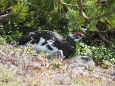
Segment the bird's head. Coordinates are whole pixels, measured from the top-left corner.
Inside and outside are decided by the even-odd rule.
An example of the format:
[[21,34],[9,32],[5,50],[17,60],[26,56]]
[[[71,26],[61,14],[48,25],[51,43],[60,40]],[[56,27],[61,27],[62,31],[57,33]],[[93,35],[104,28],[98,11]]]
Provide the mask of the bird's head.
[[69,36],[70,38],[77,42],[78,41],[83,38],[85,38],[85,35],[83,33],[79,32],[75,32],[71,34],[69,34]]

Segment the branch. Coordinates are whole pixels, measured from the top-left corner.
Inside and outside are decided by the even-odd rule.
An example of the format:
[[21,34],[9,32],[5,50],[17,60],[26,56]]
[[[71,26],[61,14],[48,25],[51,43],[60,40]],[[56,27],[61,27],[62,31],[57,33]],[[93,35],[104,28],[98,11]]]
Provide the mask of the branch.
[[7,17],[9,14],[5,14],[0,16],[0,20],[1,20]]
[[79,8],[77,4],[75,5],[69,4],[62,2],[60,3],[63,5],[68,6],[75,7]]
[[108,40],[100,33],[97,32],[99,31],[95,32],[98,34],[99,38],[107,44],[109,45],[113,43],[112,42]]
[[84,5],[82,0],[77,0],[78,5],[76,4],[77,5],[68,4],[64,2],[61,2],[62,5],[67,6],[77,7],[79,10],[79,11],[83,17],[84,17],[86,21],[88,21],[101,18],[108,15],[113,14],[111,13],[115,12],[115,9],[113,9],[113,10],[102,15],[97,16],[90,18],[87,16],[83,10],[83,6],[87,6],[85,4]]
[[98,31],[98,33],[109,33],[107,32],[115,33],[115,30],[107,30],[105,31]]
[[87,20],[89,20],[89,18],[83,11],[83,1],[81,0],[76,1],[78,2],[79,10],[82,16]]
[[115,12],[115,9],[113,9],[113,10],[102,15],[97,16],[89,19],[89,20],[98,19],[111,14]]

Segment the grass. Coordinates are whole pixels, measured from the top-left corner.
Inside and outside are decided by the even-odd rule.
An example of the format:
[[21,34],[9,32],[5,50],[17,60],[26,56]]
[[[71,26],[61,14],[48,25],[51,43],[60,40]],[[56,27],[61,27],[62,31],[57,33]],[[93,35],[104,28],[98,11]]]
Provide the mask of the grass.
[[[48,61],[46,57],[46,56],[49,55],[42,52],[41,51],[41,55],[38,54],[30,48],[28,47],[23,48],[19,47],[14,47],[10,45],[6,44],[4,45],[0,45],[0,82],[0,86],[56,86],[58,83],[58,86],[115,86],[114,82],[109,74],[105,74],[103,73],[100,75],[97,74],[101,72],[93,72],[97,69],[88,69],[89,74],[87,75],[79,74],[81,75],[76,75],[72,73],[72,69],[67,69],[65,65],[59,64],[58,60]],[[62,78],[59,79],[64,79],[60,81],[57,79],[60,78],[56,76],[56,74],[62,75]],[[53,74],[56,78],[57,77],[56,80],[52,77]],[[46,58],[44,58],[38,57],[40,56],[42,56]],[[70,78],[70,80],[66,80],[66,78]],[[98,69],[103,71],[102,67],[101,69]],[[37,66],[35,65],[34,64],[34,63],[38,65]],[[47,67],[47,64],[51,64],[49,65]],[[87,49],[86,47],[83,49]],[[4,42],[5,44],[5,41],[1,41]],[[66,74],[67,76],[63,75]],[[108,71],[107,69],[106,71]]]

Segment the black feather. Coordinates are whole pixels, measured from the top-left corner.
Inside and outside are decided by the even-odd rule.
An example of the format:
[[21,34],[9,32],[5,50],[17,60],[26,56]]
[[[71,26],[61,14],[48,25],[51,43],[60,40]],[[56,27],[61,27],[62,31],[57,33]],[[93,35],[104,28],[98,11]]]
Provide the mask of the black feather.
[[[53,46],[57,47],[59,49],[57,50],[62,50],[64,55],[64,56],[68,57],[75,52],[76,46],[76,44],[74,40],[69,37],[64,37],[57,33],[51,31],[45,30],[40,30],[42,31],[31,32],[25,36],[18,40],[18,45],[24,45],[29,42],[32,44],[37,43],[39,42],[40,38],[41,37],[45,39],[46,40],[52,40],[54,41]],[[45,46],[50,50],[54,49],[49,45]],[[44,42],[44,43],[41,44],[43,45],[47,44],[47,41]]]

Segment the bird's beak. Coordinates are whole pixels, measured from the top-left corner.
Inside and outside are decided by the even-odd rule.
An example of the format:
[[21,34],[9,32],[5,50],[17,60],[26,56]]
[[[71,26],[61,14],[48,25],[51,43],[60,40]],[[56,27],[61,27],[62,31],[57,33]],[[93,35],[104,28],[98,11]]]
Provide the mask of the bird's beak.
[[83,34],[81,34],[83,38],[85,38],[87,37]]

